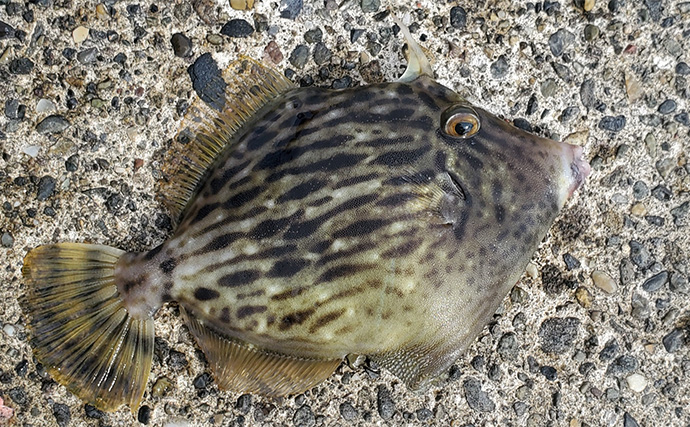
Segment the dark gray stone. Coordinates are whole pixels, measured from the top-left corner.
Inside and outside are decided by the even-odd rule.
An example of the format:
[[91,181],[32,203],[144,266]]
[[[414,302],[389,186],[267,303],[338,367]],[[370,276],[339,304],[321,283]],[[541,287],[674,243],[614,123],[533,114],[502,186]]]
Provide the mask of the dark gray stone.
[[673,113],[676,109],[677,105],[675,101],[671,99],[667,99],[659,105],[658,110],[659,113],[664,114],[669,114]]
[[566,65],[553,61],[551,65],[553,69],[560,79],[567,83],[571,83],[573,80],[572,72],[570,70]]
[[665,348],[668,353],[673,353],[677,351],[685,344],[685,340],[684,333],[681,329],[673,329],[670,333],[663,337],[662,342]]
[[595,89],[594,79],[587,79],[581,84],[579,93],[581,102],[587,109],[591,109],[595,107],[599,102],[594,93]]
[[622,114],[618,116],[606,116],[601,119],[598,125],[599,128],[607,131],[616,132],[620,131],[624,128],[626,123],[626,118]]
[[579,260],[569,253],[565,253],[563,256],[563,259],[566,265],[566,267],[569,271],[580,268],[581,264]]
[[235,405],[235,409],[236,409],[241,413],[246,415],[250,411],[252,403],[252,395],[250,394],[244,394],[239,397],[238,398]]
[[53,195],[56,186],[56,182],[54,178],[47,175],[40,178],[38,185],[37,196],[37,200],[42,201],[47,199]]
[[225,106],[225,92],[227,85],[221,76],[221,72],[217,64],[210,53],[205,53],[198,58],[187,70],[192,82],[192,87],[200,98],[210,106],[220,112]]
[[465,393],[465,397],[470,407],[476,411],[485,412],[491,412],[495,410],[495,404],[486,392],[481,389],[481,382],[474,378],[469,378],[464,381],[463,386]]
[[365,30],[363,29],[354,29],[350,30],[350,41],[353,43],[357,41],[365,32]]
[[605,362],[613,359],[617,354],[619,349],[619,344],[613,337],[605,344],[604,348],[600,351],[599,356],[600,361]]
[[679,113],[674,116],[674,120],[679,123],[687,127],[690,127],[690,116],[688,112],[682,111],[684,112]]
[[234,38],[245,38],[253,34],[254,30],[250,23],[243,19],[232,19],[223,25],[220,32],[224,35]]
[[313,427],[316,423],[315,415],[309,405],[304,404],[298,408],[293,417],[293,424],[298,427]]
[[637,421],[627,412],[624,413],[623,427],[639,427],[639,425]]
[[630,260],[641,270],[646,270],[653,264],[654,260],[647,248],[642,244],[634,240],[629,241],[630,251]]
[[145,425],[148,425],[150,421],[151,415],[151,409],[148,405],[144,405],[139,408],[137,415],[137,420],[141,423]]
[[395,404],[393,400],[390,392],[385,385],[379,385],[377,388],[377,407],[379,415],[385,420],[389,420],[393,417],[395,410]]
[[564,353],[570,349],[577,337],[580,325],[580,320],[572,317],[562,318],[555,317],[544,320],[540,326],[538,334],[541,340],[541,348],[545,353],[558,354]]
[[622,355],[615,359],[608,367],[606,371],[606,375],[618,376],[618,375],[631,373],[638,369],[639,365],[638,360],[634,356],[628,355]]
[[346,402],[342,403],[339,407],[339,411],[343,419],[350,421],[355,420],[358,416],[358,412],[350,403]]
[[670,212],[674,219],[674,224],[679,227],[682,227],[686,225],[686,218],[690,209],[690,202],[685,202],[680,205],[670,210]]
[[61,132],[70,126],[70,122],[61,115],[50,115],[37,124],[36,129],[38,133],[44,134],[48,134],[57,133]]
[[450,9],[450,23],[452,27],[457,29],[464,30],[466,27],[467,18],[467,14],[464,8],[460,6],[455,6]]
[[540,368],[540,372],[547,380],[551,381],[555,381],[557,378],[557,372],[555,368],[550,366],[543,366]]
[[1,237],[0,241],[3,247],[7,248],[11,248],[12,247],[14,243],[14,239],[11,233],[7,232],[4,232]]
[[59,403],[54,403],[52,408],[54,416],[59,427],[64,427],[70,425],[71,416],[69,407],[65,404]]
[[643,290],[650,293],[658,291],[662,286],[666,284],[668,280],[668,276],[669,276],[667,271],[662,271],[647,279],[642,285]]
[[513,360],[517,358],[519,351],[518,342],[515,334],[511,332],[503,334],[500,339],[498,343],[496,351],[505,359]]
[[281,6],[280,14],[281,18],[289,19],[293,20],[297,18],[301,12],[303,5],[303,0],[281,0],[280,6]]
[[688,292],[688,287],[689,283],[687,278],[679,272],[673,272],[670,276],[669,285],[670,291],[684,293]]
[[34,67],[34,63],[30,59],[25,57],[20,57],[22,58],[17,58],[11,61],[8,68],[9,72],[13,74],[19,75],[23,75],[28,74],[32,71]]
[[191,56],[193,47],[192,42],[185,34],[181,33],[175,33],[171,38],[171,43],[175,55],[182,58]]
[[[311,44],[321,42],[323,37],[323,33],[321,29],[318,27],[314,28],[305,32],[304,37],[305,41]],[[364,32],[364,29],[360,31]],[[351,32],[353,31],[355,30],[351,30]]]
[[577,116],[580,112],[579,107],[575,106],[571,106],[564,109],[559,118],[559,119],[562,123],[566,123],[568,122]]
[[600,32],[599,28],[595,25],[591,24],[587,24],[584,29],[584,36],[586,41],[590,42],[594,40],[598,37]]
[[675,68],[675,72],[680,75],[690,75],[690,66],[685,62],[678,62]]
[[380,0],[361,0],[361,7],[363,12],[366,13],[376,12],[379,10],[380,6]]
[[294,50],[291,53],[288,59],[291,64],[295,67],[300,69],[304,67],[308,61],[309,55],[309,48],[305,45],[301,44],[296,46]]
[[85,65],[91,64],[96,62],[98,54],[98,50],[95,46],[81,51],[77,54],[77,60],[81,63]]
[[550,36],[548,41],[550,49],[553,55],[557,57],[562,55],[567,47],[575,40],[574,34],[564,29],[560,29],[554,33]]
[[649,196],[650,195],[650,191],[647,185],[644,181],[639,181],[638,179],[633,185],[633,195],[636,200],[641,200]]
[[416,416],[418,420],[423,422],[426,421],[430,420],[433,416],[433,415],[432,411],[427,408],[422,408],[416,411]]
[[10,25],[2,21],[0,21],[0,40],[10,39],[15,37],[15,28]]
[[507,74],[509,70],[509,65],[505,56],[506,55],[501,55],[495,62],[491,64],[490,69],[492,74],[494,78],[500,79],[504,78]]
[[323,42],[317,42],[314,48],[313,54],[314,62],[318,65],[322,65],[326,63],[331,59],[332,55],[331,51],[328,48]]
[[644,0],[644,5],[648,8],[650,16],[654,21],[659,21],[661,17],[662,7],[662,0]]

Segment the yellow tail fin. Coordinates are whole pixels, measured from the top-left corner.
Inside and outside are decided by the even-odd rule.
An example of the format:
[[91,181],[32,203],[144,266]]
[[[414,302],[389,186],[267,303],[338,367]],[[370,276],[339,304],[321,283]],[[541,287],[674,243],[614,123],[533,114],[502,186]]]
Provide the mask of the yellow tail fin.
[[83,400],[105,411],[113,411],[123,404],[128,404],[132,411],[136,411],[141,400],[151,368],[154,340],[153,319],[134,319],[128,313],[123,304],[115,283],[115,268],[118,260],[124,252],[108,246],[70,243],[39,246],[28,253],[24,260],[23,273],[28,289],[22,304],[32,336],[31,342],[36,357],[49,371],[54,378]]

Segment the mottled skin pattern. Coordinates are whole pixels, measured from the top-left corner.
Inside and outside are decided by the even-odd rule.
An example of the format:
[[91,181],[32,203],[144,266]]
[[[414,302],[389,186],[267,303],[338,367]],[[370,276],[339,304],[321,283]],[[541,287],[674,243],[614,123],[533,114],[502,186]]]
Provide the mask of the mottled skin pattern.
[[463,139],[444,134],[441,118],[444,110],[465,103],[452,91],[423,76],[411,83],[386,83],[335,92],[317,88],[294,89],[260,110],[259,118],[217,165],[192,201],[173,238],[147,254],[129,254],[121,259],[120,286],[131,306],[152,314],[165,300],[173,300],[221,334],[276,352],[314,359],[338,359],[350,353],[371,355],[413,388],[423,387],[456,359],[486,323],[517,280],[563,204],[577,174],[571,147],[525,133],[478,108],[482,128],[473,138]]

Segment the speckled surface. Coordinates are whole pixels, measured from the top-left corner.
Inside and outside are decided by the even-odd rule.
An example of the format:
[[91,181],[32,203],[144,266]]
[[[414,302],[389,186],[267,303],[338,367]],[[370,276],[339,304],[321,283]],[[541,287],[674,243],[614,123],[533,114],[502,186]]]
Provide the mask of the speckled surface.
[[[130,1],[38,0],[23,2],[0,0],[0,263],[0,397],[13,411],[13,425],[132,425],[138,417],[152,425],[447,425],[690,426],[690,237],[690,118],[690,2],[653,0],[571,1],[536,3],[501,1],[447,3],[420,0],[411,8],[371,0],[343,2],[286,0],[258,1],[252,11],[233,10],[227,0]],[[454,364],[442,386],[415,395],[389,373],[344,365],[326,382],[301,396],[274,400],[219,391],[209,379],[208,369],[174,306],[166,306],[156,316],[157,353],[141,411],[133,416],[125,406],[111,415],[94,411],[48,378],[33,362],[18,298],[25,292],[20,273],[24,253],[38,244],[61,241],[90,241],[140,251],[160,243],[170,231],[170,221],[153,195],[163,156],[180,122],[179,111],[195,98],[187,67],[207,51],[222,66],[240,53],[263,60],[306,84],[340,87],[396,78],[405,68],[401,35],[391,34],[392,20],[379,14],[389,7],[409,25],[432,59],[439,80],[491,111],[545,135],[582,145],[594,169],[587,183],[568,204],[533,259],[533,263],[468,353]],[[193,42],[189,57],[176,57],[170,40],[178,32]],[[255,30],[244,38],[229,37],[250,32],[244,23],[224,25],[233,19],[244,19]],[[170,391],[162,392],[162,377],[169,379]]]

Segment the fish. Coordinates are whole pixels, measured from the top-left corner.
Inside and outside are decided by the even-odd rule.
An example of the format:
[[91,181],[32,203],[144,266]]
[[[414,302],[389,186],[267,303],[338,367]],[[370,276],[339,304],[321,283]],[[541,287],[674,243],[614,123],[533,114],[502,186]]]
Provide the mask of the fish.
[[245,56],[234,61],[186,115],[164,171],[159,198],[176,220],[176,229],[164,243],[146,252],[129,252],[101,244],[64,242],[38,246],[24,256],[23,271],[26,293],[22,301],[34,353],[54,379],[84,401],[108,412],[127,404],[133,412],[141,403],[151,368],[154,346],[154,315],[164,304],[175,300],[220,389],[278,397],[303,392],[326,380],[347,356],[364,355],[396,376],[412,390],[427,390],[470,345],[517,281],[568,198],[583,184],[590,170],[580,147],[529,134],[472,103],[436,81],[428,59],[405,26],[398,22],[407,43],[407,68],[399,80],[339,90],[310,87],[297,88],[279,72]]

